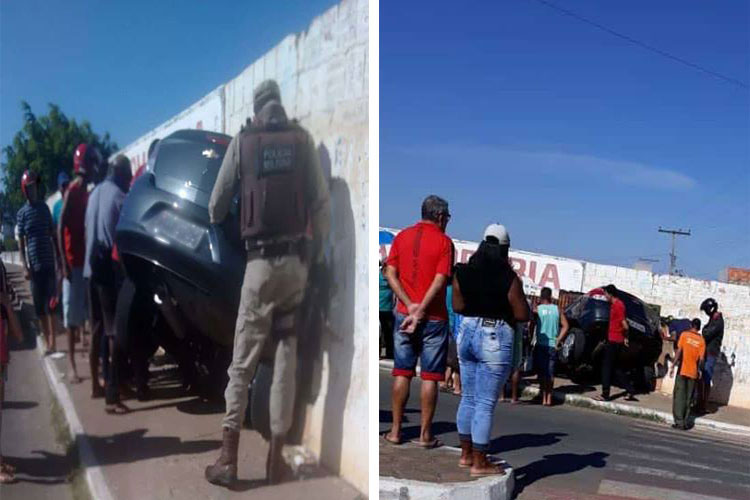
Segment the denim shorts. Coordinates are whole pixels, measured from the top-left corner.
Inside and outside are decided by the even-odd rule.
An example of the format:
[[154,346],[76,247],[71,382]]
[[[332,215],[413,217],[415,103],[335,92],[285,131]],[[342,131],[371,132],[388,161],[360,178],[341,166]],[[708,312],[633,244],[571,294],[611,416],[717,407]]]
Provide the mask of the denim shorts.
[[448,347],[448,322],[431,320],[419,324],[414,332],[409,334],[400,331],[400,326],[406,316],[397,313],[394,326],[394,366],[392,376],[400,376],[413,377],[416,373],[416,365],[419,357],[421,372],[420,377],[424,380],[443,381],[445,376]]
[[86,301],[87,289],[84,281],[82,268],[72,268],[71,273],[70,280],[63,280],[63,311],[64,325],[66,328],[83,326],[84,322],[87,317],[87,299]]
[[534,368],[538,376],[548,378],[552,378],[554,375],[554,371],[557,354],[555,348],[542,345],[536,345],[534,348],[533,358]]
[[31,289],[34,306],[37,317],[41,319],[41,317],[50,314],[49,301],[56,295],[56,279],[54,269],[46,269],[39,271],[33,271],[31,274]]

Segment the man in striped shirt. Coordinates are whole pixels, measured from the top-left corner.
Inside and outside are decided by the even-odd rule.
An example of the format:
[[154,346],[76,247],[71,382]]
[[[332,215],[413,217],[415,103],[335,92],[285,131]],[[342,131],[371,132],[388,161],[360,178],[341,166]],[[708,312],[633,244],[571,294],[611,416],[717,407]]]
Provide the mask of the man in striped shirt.
[[53,354],[57,350],[49,301],[56,296],[56,268],[59,258],[59,251],[54,235],[54,225],[50,210],[40,198],[38,192],[39,177],[36,173],[27,170],[22,177],[22,190],[28,201],[17,213],[20,253],[26,279],[31,281],[31,287],[35,310],[47,345],[46,354]]

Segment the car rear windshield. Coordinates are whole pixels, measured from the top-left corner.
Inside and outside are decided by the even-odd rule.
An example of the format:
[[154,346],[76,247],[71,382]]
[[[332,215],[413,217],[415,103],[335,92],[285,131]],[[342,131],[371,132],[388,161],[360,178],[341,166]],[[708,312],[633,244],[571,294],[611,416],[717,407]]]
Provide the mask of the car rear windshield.
[[160,143],[154,170],[159,178],[168,178],[181,184],[189,182],[190,186],[205,193],[211,192],[227,148],[227,140],[223,137],[206,134],[205,139],[189,138],[168,138]]

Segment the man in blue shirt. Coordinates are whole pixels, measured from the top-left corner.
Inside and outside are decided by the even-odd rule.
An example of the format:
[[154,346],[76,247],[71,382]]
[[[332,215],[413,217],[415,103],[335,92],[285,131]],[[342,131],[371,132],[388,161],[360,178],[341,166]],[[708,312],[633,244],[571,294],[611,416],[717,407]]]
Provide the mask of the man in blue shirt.
[[569,326],[565,315],[561,313],[557,305],[552,303],[551,288],[545,287],[541,290],[540,302],[535,312],[536,321],[532,324],[536,331],[536,344],[534,350],[534,365],[539,377],[543,406],[552,406],[552,401],[554,381],[554,369],[557,352],[560,348],[569,330]]
[[31,281],[32,296],[37,317],[40,322],[40,329],[44,335],[47,347],[46,354],[53,354],[57,350],[49,301],[56,296],[56,269],[60,256],[55,235],[52,217],[48,207],[39,197],[39,177],[35,172],[27,170],[22,177],[21,186],[27,202],[19,211],[17,215],[19,242],[19,249],[26,279]]
[[90,364],[92,380],[92,397],[101,397],[102,389],[98,380],[98,360],[104,335],[109,345],[110,358],[105,392],[107,413],[120,414],[128,412],[128,408],[121,403],[119,391],[120,372],[124,354],[123,347],[115,337],[115,329],[114,320],[118,289],[114,263],[112,259],[115,230],[123,203],[132,178],[130,162],[124,155],[118,155],[108,177],[92,191],[87,204],[85,216],[86,248],[83,276],[89,280],[90,308],[92,336],[90,356]]

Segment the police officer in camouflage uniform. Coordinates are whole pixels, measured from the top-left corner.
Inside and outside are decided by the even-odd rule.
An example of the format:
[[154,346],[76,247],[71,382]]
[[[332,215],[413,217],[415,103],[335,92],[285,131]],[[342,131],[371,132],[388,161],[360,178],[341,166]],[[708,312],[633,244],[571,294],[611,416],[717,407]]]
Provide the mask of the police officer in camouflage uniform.
[[247,260],[235,332],[232,362],[228,371],[229,381],[225,391],[226,413],[223,422],[223,441],[221,454],[215,464],[206,468],[205,477],[211,483],[230,487],[236,480],[239,433],[248,402],[248,386],[252,380],[266,344],[273,349],[274,371],[270,395],[271,440],[267,462],[267,480],[272,484],[280,482],[286,467],[281,452],[285,437],[291,426],[294,407],[297,335],[302,333],[297,322],[299,308],[304,297],[310,269],[322,261],[322,242],[327,239],[330,223],[330,201],[329,190],[312,137],[294,120],[289,120],[281,103],[279,86],[275,81],[266,80],[254,90],[254,118],[231,140],[209,202],[209,216],[212,224],[220,223],[226,216],[238,187],[241,197],[240,229],[247,249]]

